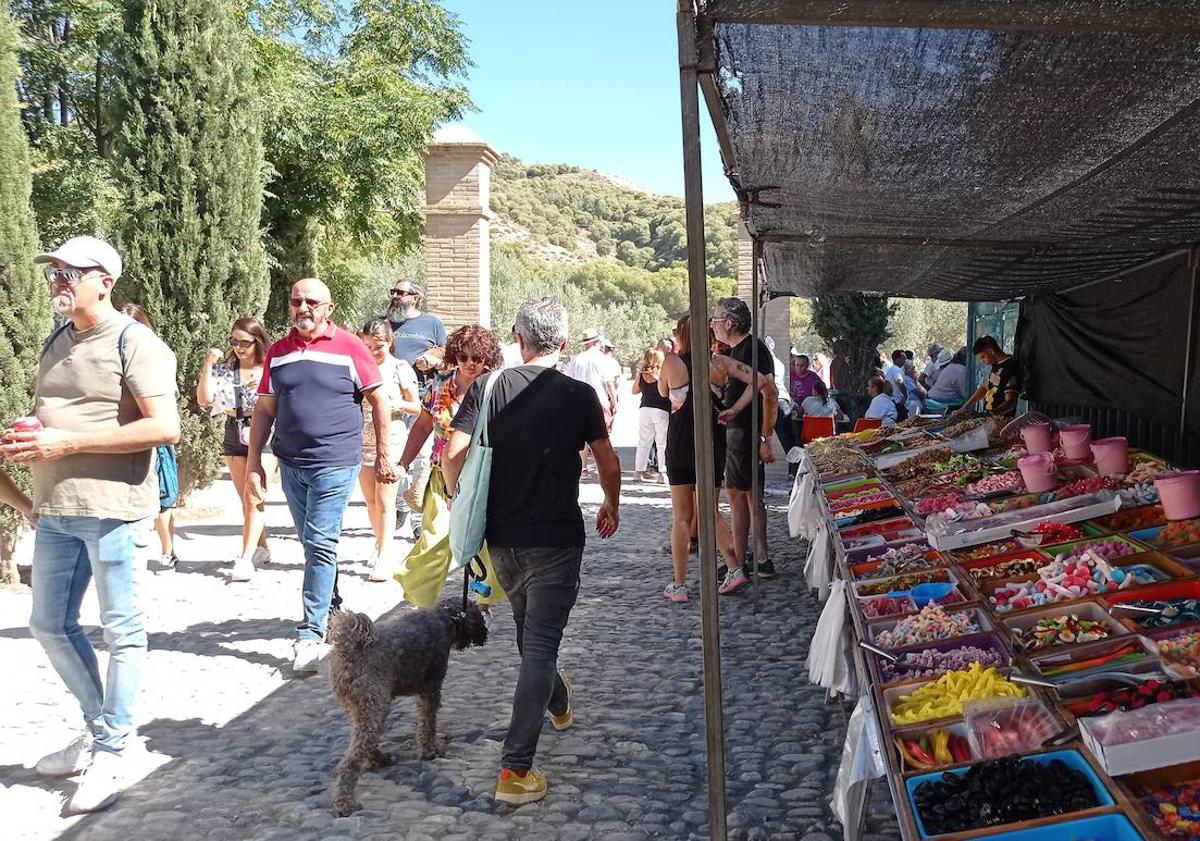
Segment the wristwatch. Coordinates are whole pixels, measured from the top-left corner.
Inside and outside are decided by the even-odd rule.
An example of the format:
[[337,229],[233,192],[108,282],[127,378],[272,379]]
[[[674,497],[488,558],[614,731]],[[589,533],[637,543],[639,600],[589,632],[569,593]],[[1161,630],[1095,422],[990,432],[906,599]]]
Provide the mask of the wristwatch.
[[767,443],[769,440],[768,436],[765,436],[760,434],[759,439],[760,437],[760,443]]

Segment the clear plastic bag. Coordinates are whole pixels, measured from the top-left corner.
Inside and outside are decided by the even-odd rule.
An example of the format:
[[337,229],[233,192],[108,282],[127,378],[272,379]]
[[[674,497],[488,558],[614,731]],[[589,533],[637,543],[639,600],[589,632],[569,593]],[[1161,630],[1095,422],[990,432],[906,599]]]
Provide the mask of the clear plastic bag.
[[964,720],[966,724],[968,741],[974,755],[982,759],[992,759],[1014,754],[1021,754],[1036,750],[1061,731],[1060,725],[1041,701],[1034,699],[1013,701],[1009,699],[990,699],[964,703]]

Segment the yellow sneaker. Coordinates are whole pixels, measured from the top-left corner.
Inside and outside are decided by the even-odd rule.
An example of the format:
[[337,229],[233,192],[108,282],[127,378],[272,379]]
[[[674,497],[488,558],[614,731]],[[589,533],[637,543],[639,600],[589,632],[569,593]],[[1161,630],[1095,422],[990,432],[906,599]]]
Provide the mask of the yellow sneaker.
[[504,768],[500,773],[495,794],[495,800],[515,805],[527,804],[538,801],[545,797],[548,787],[548,781],[545,775],[533,769],[528,770],[522,777],[512,769]]
[[550,717],[552,726],[559,731],[565,730],[572,726],[574,719],[571,704],[571,684],[569,678],[565,672],[559,671],[559,675],[567,691],[567,710],[561,715],[555,715],[551,712]]

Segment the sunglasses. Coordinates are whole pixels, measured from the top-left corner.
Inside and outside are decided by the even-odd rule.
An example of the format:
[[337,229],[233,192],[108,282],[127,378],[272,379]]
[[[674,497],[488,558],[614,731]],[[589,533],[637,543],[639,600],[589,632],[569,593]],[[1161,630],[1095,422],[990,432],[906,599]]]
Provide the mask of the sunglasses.
[[57,268],[50,266],[46,266],[45,270],[45,276],[49,284],[60,283],[66,283],[73,286],[80,282],[89,270],[74,268]]
[[716,322],[727,322],[731,320],[729,316],[713,316],[708,319],[708,322],[710,325]]
[[460,364],[464,363],[468,363],[482,365],[486,363],[485,359],[481,357],[469,356],[461,356],[457,358]]
[[315,310],[322,306],[332,303],[331,301],[322,301],[314,299],[302,297],[291,297],[289,300],[290,306],[295,309],[299,309],[306,304],[310,310]]
[[392,297],[419,297],[421,293],[411,290],[406,290],[392,289]]
[[240,349],[248,349],[254,347],[256,343],[254,340],[239,340],[231,338],[230,337],[229,342],[232,347]]

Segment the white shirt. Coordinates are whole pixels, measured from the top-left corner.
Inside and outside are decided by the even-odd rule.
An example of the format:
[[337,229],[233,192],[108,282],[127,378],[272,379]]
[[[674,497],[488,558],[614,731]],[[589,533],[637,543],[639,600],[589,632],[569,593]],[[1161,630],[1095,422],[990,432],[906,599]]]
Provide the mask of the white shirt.
[[905,402],[905,398],[900,388],[896,387],[898,382],[903,384],[904,380],[903,370],[895,364],[890,364],[884,371],[884,378],[891,384],[893,389],[891,399],[898,405]]
[[513,342],[501,346],[502,364],[502,369],[510,368],[520,366],[524,364],[519,343]]
[[619,375],[619,364],[611,357],[603,353],[598,346],[593,346],[577,355],[568,363],[564,371],[567,376],[591,386],[596,393],[602,408],[608,409],[611,403],[607,386]]
[[773,353],[772,358],[774,366],[774,377],[778,393],[778,407],[786,415],[791,413],[793,406],[788,387],[788,369],[784,362]]
[[865,414],[865,418],[882,419],[882,426],[887,427],[893,425],[897,421],[896,405],[888,395],[880,394],[873,397]]
[[803,400],[801,406],[804,416],[832,417],[836,417],[840,414],[839,405],[833,398],[829,399],[828,403],[823,402],[817,395],[810,395]]

